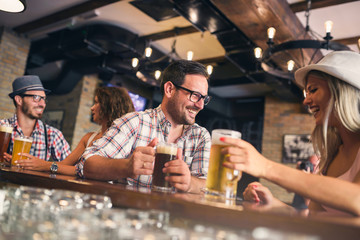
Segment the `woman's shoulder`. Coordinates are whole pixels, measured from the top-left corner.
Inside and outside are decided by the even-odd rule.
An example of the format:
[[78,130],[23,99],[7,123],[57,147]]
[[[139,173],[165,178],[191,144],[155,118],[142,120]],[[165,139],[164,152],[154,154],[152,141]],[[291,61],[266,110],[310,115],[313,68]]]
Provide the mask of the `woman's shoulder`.
[[89,140],[89,139],[94,137],[97,133],[98,132],[89,132],[85,134],[80,141],[82,143],[86,146],[86,144]]

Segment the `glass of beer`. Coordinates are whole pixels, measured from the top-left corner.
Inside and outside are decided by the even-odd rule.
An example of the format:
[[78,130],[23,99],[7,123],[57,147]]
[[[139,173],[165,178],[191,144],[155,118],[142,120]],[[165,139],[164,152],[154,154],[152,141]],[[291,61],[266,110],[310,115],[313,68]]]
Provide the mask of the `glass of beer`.
[[172,190],[172,188],[169,182],[165,180],[165,177],[170,175],[167,173],[163,173],[164,164],[175,159],[176,158],[177,150],[177,145],[174,143],[169,143],[161,142],[156,146],[155,161],[154,168],[152,176],[152,189],[159,191],[161,191],[168,192]]
[[12,166],[16,166],[15,161],[23,159],[27,159],[23,156],[19,155],[21,153],[29,153],[30,151],[33,139],[30,137],[22,136],[14,138],[14,142],[12,156],[12,160],[11,164]]
[[5,166],[4,153],[5,152],[7,152],[8,147],[11,137],[13,129],[13,127],[9,124],[4,124],[0,126],[0,167],[4,167]]
[[241,172],[237,170],[230,169],[223,166],[225,155],[221,154],[221,150],[228,145],[221,141],[220,140],[221,137],[241,138],[241,133],[237,131],[226,129],[217,129],[212,131],[212,141],[210,155],[209,168],[206,183],[206,193],[215,196],[222,196],[228,198],[235,198],[237,190],[237,183],[241,177]]

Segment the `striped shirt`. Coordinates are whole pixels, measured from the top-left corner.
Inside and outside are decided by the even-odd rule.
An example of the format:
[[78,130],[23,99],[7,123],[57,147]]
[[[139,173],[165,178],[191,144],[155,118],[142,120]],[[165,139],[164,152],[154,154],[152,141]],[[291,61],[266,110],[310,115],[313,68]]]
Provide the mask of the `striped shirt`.
[[[29,154],[43,160],[49,161],[50,157],[55,161],[61,161],[65,159],[71,152],[70,147],[68,143],[65,139],[61,131],[57,129],[46,124],[47,132],[47,136],[48,146],[46,159],[45,156],[46,149],[44,124],[41,120],[37,120],[33,131],[31,135],[33,139],[32,145]],[[21,136],[25,136],[17,120],[17,116],[15,113],[12,118],[8,119],[1,119],[0,124],[7,123],[14,127],[12,134],[12,137],[9,145],[10,153],[12,153],[14,138]]]
[[[96,155],[114,159],[118,159],[129,158],[137,146],[147,146],[155,137],[162,141],[167,142],[171,127],[171,123],[166,118],[160,106],[155,109],[149,109],[142,112],[136,112],[130,113],[114,121],[112,125],[101,139],[98,139],[91,147],[87,148],[76,167],[78,176],[83,178],[83,167],[86,160],[90,157]],[[184,160],[187,164],[192,175],[201,178],[206,178],[207,174],[211,143],[210,133],[204,128],[196,124],[192,125],[185,125],[182,135],[176,141],[178,147],[183,149]],[[127,178],[128,184],[132,185],[150,187],[152,180],[151,175],[140,175],[137,179]]]

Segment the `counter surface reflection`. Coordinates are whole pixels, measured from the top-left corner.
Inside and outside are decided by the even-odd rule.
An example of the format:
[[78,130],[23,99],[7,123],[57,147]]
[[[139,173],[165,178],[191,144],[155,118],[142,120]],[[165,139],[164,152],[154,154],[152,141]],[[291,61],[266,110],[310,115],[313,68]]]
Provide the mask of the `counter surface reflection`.
[[224,226],[235,229],[243,229],[252,230],[258,227],[265,227],[284,232],[292,232],[303,234],[316,236],[320,239],[356,239],[360,233],[360,218],[323,218],[319,217],[309,218],[304,218],[292,215],[285,209],[280,208],[276,209],[269,209],[253,204],[239,200],[233,201],[227,201],[207,197],[205,194],[178,193],[170,193],[152,192],[150,188],[137,188],[118,183],[111,183],[91,180],[77,179],[76,177],[60,175],[53,175],[48,173],[6,168],[0,170],[0,179],[4,184],[11,183],[22,185],[53,189],[61,189],[110,196],[113,207],[124,208],[132,208],[146,210],[152,209],[168,211],[172,217],[186,219],[195,222],[212,224],[218,226]]

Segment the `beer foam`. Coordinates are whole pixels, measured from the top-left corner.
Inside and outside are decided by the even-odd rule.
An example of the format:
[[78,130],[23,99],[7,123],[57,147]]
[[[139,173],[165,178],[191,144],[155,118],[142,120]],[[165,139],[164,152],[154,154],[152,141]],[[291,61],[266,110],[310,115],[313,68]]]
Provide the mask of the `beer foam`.
[[28,142],[32,143],[32,139],[25,138],[21,137],[16,137],[14,140],[26,142]]
[[177,147],[173,146],[165,145],[158,145],[156,148],[156,152],[159,153],[167,154],[172,155],[176,155],[177,153]]
[[8,133],[12,133],[13,129],[13,127],[9,125],[1,125],[0,127],[0,131]]
[[239,132],[227,129],[224,129],[220,130],[213,130],[212,133],[212,144],[215,145],[229,145],[221,141],[220,140],[221,137],[228,137],[232,138],[241,139],[241,133]]

